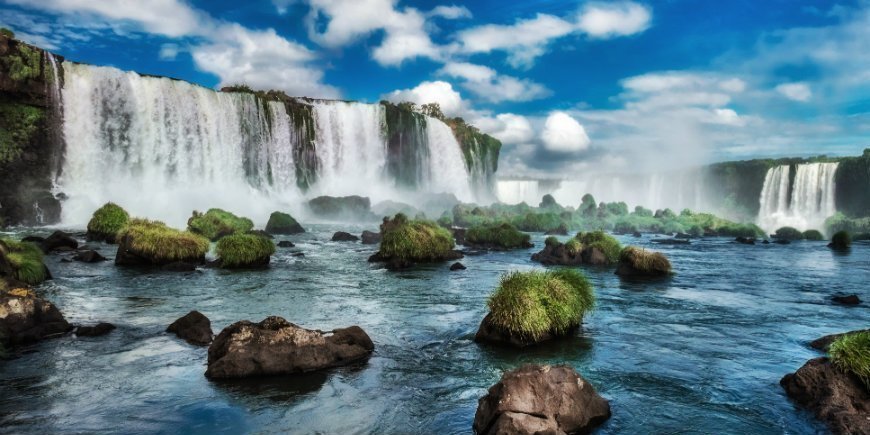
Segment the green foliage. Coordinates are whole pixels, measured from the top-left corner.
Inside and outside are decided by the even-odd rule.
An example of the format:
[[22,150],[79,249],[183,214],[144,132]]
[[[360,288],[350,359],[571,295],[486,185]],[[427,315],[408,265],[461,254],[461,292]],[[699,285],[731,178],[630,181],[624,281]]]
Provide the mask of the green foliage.
[[135,218],[130,220],[122,230],[118,232],[117,239],[119,243],[126,238],[128,242],[127,248],[135,254],[151,259],[154,263],[169,263],[177,261],[185,261],[201,258],[206,254],[210,246],[208,239],[188,231],[180,231],[167,226],[162,222]]
[[439,103],[435,102],[423,104],[420,108],[422,114],[444,121],[446,118],[441,109]]
[[472,245],[494,246],[503,249],[507,249],[526,248],[530,246],[530,236],[520,231],[515,227],[508,223],[503,223],[499,224],[489,224],[472,227],[466,232],[465,241]]
[[574,238],[583,245],[583,248],[595,248],[602,252],[610,264],[616,263],[619,259],[622,248],[618,240],[602,231],[580,233]]
[[43,253],[41,249],[33,243],[16,241],[8,239],[0,239],[0,263],[2,263],[4,258],[12,270],[12,277],[17,280],[31,285],[35,285],[39,284],[47,279],[47,270],[43,262]]
[[553,247],[553,246],[557,246],[562,243],[554,236],[548,236],[545,240],[545,245]]
[[712,230],[721,236],[734,237],[746,237],[750,238],[755,237],[762,237],[765,235],[763,230],[755,224],[740,224],[730,223],[714,229]]
[[811,230],[804,231],[802,235],[803,239],[807,240],[816,241],[821,241],[825,240],[824,236],[820,231],[811,229]]
[[560,211],[562,210],[562,206],[558,204],[553,196],[549,194],[547,194],[542,197],[542,200],[539,205],[539,208]]
[[774,238],[785,240],[802,240],[804,234],[795,228],[786,226],[787,227],[782,227],[776,230],[774,234]]
[[201,235],[212,241],[216,241],[222,237],[238,232],[246,232],[253,229],[253,223],[250,219],[239,217],[229,212],[216,208],[209,210],[204,214],[194,210],[192,217],[188,221],[188,230],[193,233]]
[[298,222],[289,214],[275,211],[271,214],[264,231],[273,234],[294,234],[304,232],[304,230]]
[[578,211],[582,216],[587,217],[591,217],[595,215],[597,208],[597,204],[595,199],[592,195],[587,193],[583,195],[581,199],[581,203],[578,209]]
[[94,212],[92,217],[87,226],[88,233],[103,238],[115,239],[117,234],[128,222],[130,218],[128,213],[121,207],[110,201]]
[[847,231],[851,233],[865,233],[870,232],[870,216],[862,218],[852,218],[848,217],[842,213],[839,212],[825,220],[826,233],[830,234],[841,231]]
[[501,277],[499,285],[489,299],[490,318],[494,326],[514,334],[532,339],[537,339],[548,333],[561,334],[579,326],[584,315],[594,307],[594,295],[592,287],[583,274],[571,269],[562,269],[554,271],[511,272]]
[[247,93],[252,94],[256,91],[247,84],[235,84],[227,86],[221,88],[221,92],[226,92]]
[[844,335],[832,343],[829,350],[830,357],[835,366],[845,371],[853,373],[864,383],[867,388],[870,388],[870,331],[860,331],[851,333]]
[[832,237],[831,246],[839,249],[843,249],[851,247],[852,239],[850,233],[846,231],[837,231]]
[[452,227],[453,223],[453,218],[447,215],[442,215],[437,221],[438,225],[448,229]]
[[622,250],[619,257],[619,261],[626,263],[638,271],[648,274],[670,274],[672,270],[669,260],[662,254],[658,252],[648,251],[644,249],[632,246],[628,246]]
[[565,248],[569,255],[574,256],[582,252],[583,248],[583,244],[575,238],[567,240],[565,244]]
[[31,143],[34,137],[38,132],[45,117],[45,110],[37,107],[15,103],[0,103],[0,164],[11,162],[19,159]]
[[2,35],[10,39],[14,39],[15,36],[13,32],[9,29],[4,27],[5,28],[0,28],[0,35]]
[[221,262],[221,267],[228,268],[236,268],[262,264],[266,263],[270,256],[275,253],[275,246],[273,242],[267,238],[257,234],[243,233],[235,233],[222,238],[217,242],[216,249],[216,253]]
[[528,213],[523,216],[515,218],[512,222],[516,227],[523,231],[538,232],[545,232],[559,229],[563,224],[561,217],[557,214],[547,212],[549,213]]
[[7,74],[9,78],[15,82],[23,83],[40,78],[41,69],[42,51],[24,44],[19,43],[11,50],[0,57],[0,65]]
[[382,239],[379,252],[383,258],[392,258],[409,261],[439,261],[447,258],[454,247],[454,241],[451,233],[434,222],[417,220],[409,221],[404,214],[398,213],[392,220],[386,219],[381,226]]

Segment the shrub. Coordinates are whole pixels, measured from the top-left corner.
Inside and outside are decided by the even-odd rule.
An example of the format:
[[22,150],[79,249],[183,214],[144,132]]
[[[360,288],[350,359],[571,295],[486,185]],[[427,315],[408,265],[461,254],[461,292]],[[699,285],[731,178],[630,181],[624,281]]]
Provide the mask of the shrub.
[[575,256],[580,253],[583,249],[583,245],[580,241],[575,238],[572,238],[565,243],[565,248],[568,254],[572,256]]
[[379,251],[382,257],[410,261],[439,261],[449,256],[454,246],[454,241],[451,233],[447,230],[430,221],[409,221],[404,214],[399,213],[392,220],[386,219],[381,226],[382,239]]
[[591,310],[594,304],[594,294],[591,286],[583,274],[571,269],[563,269],[556,271],[512,272],[502,276],[499,285],[489,299],[490,318],[493,325],[510,333],[537,340],[547,333],[563,334],[578,326],[581,322],[584,315]]
[[262,265],[267,263],[271,255],[275,253],[275,246],[273,242],[267,238],[256,234],[244,233],[237,233],[222,238],[217,242],[216,249],[217,256],[221,261],[221,267],[228,268],[244,267],[258,265]]
[[852,240],[850,234],[846,231],[839,231],[832,236],[832,240],[829,246],[838,249],[846,249],[851,247]]
[[688,234],[693,237],[700,237],[704,236],[705,232],[703,228],[699,225],[692,225],[687,231]]
[[92,239],[102,239],[114,241],[118,232],[127,224],[130,218],[129,214],[121,207],[114,203],[110,202],[104,205],[95,211],[87,226],[88,237]]
[[548,236],[545,240],[545,245],[547,246],[554,247],[559,245],[562,243],[554,236]]
[[117,234],[117,242],[121,243],[126,239],[126,248],[135,254],[144,257],[157,264],[162,264],[200,258],[204,257],[210,246],[208,239],[188,231],[182,231],[168,227],[163,222],[134,218],[129,221],[127,225]]
[[576,236],[576,239],[582,244],[584,248],[595,248],[602,252],[610,264],[618,262],[622,247],[618,240],[602,231],[591,232],[581,233]]
[[453,227],[453,218],[445,214],[440,217],[437,221],[438,225],[448,229]]
[[304,232],[304,229],[291,215],[276,211],[271,214],[265,229],[266,232],[272,234],[295,234]]
[[523,231],[540,232],[544,232],[558,229],[563,223],[561,218],[558,214],[552,213],[528,213],[523,216],[515,218],[512,223],[519,229]]
[[786,226],[787,227],[782,227],[776,230],[774,237],[778,239],[787,240],[801,240],[804,234],[795,228]]
[[619,256],[619,261],[629,266],[637,272],[646,275],[667,275],[671,273],[672,269],[669,260],[662,254],[658,252],[649,251],[632,246],[628,246],[623,249]]
[[48,278],[47,270],[43,262],[43,251],[36,245],[29,242],[22,242],[5,239],[0,239],[0,265],[6,262],[11,269],[12,273],[12,278],[30,285],[37,285],[44,281]]
[[520,231],[515,227],[508,223],[503,223],[499,224],[495,224],[476,226],[469,229],[466,233],[465,240],[472,245],[476,245],[493,246],[504,249],[525,248],[530,247],[530,236]]
[[[717,235],[728,237],[744,237],[751,238],[764,236],[764,232],[761,228],[754,224],[743,224],[729,223],[716,229]],[[802,233],[798,232],[799,236]]]
[[253,224],[250,219],[239,217],[229,212],[216,208],[208,210],[205,214],[194,211],[192,216],[188,221],[188,231],[201,235],[212,241],[215,241],[224,236],[239,232],[246,232],[253,229]]
[[844,335],[831,344],[829,352],[832,361],[834,365],[845,371],[853,373],[870,389],[870,331],[861,331]]
[[802,235],[803,239],[807,240],[816,241],[821,241],[825,240],[824,236],[823,235],[820,231],[811,229],[811,230],[804,231]]

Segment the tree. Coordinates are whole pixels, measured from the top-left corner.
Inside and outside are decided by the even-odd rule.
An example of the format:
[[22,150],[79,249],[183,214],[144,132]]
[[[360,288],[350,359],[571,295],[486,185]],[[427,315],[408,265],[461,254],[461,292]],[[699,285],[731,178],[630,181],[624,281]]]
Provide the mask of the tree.
[[446,118],[441,109],[439,103],[435,102],[424,104],[421,107],[421,113],[428,116],[444,121]]
[[582,202],[579,208],[581,215],[588,217],[594,216],[597,211],[597,204],[595,198],[591,194],[587,193],[582,198]]

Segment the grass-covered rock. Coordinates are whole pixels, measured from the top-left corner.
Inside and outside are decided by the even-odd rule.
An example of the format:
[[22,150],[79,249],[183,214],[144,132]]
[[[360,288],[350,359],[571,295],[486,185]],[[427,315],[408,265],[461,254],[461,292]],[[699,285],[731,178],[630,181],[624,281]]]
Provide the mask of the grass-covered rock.
[[592,231],[578,234],[564,243],[559,242],[556,238],[551,236],[546,239],[544,249],[531,256],[532,260],[547,265],[562,265],[569,266],[584,265],[605,266],[615,264],[618,260],[621,246],[618,240],[602,231]]
[[821,241],[826,240],[824,236],[820,231],[811,229],[810,230],[804,231],[802,235],[803,239],[811,241]]
[[7,239],[0,239],[0,277],[6,277],[30,285],[37,285],[50,278],[50,274],[43,261],[43,251],[38,245],[28,242],[23,242]]
[[468,229],[465,235],[465,245],[477,248],[499,250],[519,249],[528,248],[533,246],[530,242],[530,236],[520,231],[514,226],[509,223],[503,223],[499,224],[491,224],[479,225]]
[[236,233],[244,233],[252,230],[254,225],[250,219],[237,216],[234,214],[221,209],[211,208],[204,214],[194,210],[192,217],[188,221],[188,230],[193,233],[201,235],[212,241],[216,241],[222,237]]
[[846,231],[837,231],[832,237],[832,239],[828,246],[833,249],[842,250],[848,249],[851,247],[852,241],[850,234]]
[[131,219],[128,223],[117,235],[117,242],[119,246],[115,261],[116,265],[131,266],[161,266],[173,263],[180,263],[202,264],[210,245],[208,239],[192,232],[179,230],[168,227],[162,222],[143,219]]
[[870,389],[870,331],[865,330],[846,334],[833,342],[830,346],[829,352],[832,362],[840,369],[855,375]]
[[498,286],[487,302],[490,312],[483,321],[475,338],[479,342],[493,342],[524,346],[570,334],[581,324],[583,316],[593,308],[595,298],[592,287],[584,275],[572,268],[546,271],[514,272],[502,276]]
[[400,268],[409,267],[418,262],[434,262],[450,260],[461,258],[462,254],[454,250],[454,240],[451,232],[434,222],[423,220],[410,220],[403,214],[399,213],[393,219],[385,218],[380,227],[382,236],[379,252],[372,256],[369,261],[379,261],[386,262],[389,268]]
[[289,214],[275,211],[271,214],[265,229],[266,232],[272,234],[296,234],[305,232],[304,228]]
[[619,263],[616,272],[617,275],[628,277],[660,277],[669,276],[672,272],[672,268],[670,262],[664,254],[632,246],[628,246],[623,249],[619,256]]
[[115,243],[117,234],[128,222],[130,218],[129,214],[121,207],[114,203],[110,202],[104,205],[95,211],[87,226],[87,239],[105,241],[109,243]]
[[803,240],[803,233],[795,228],[786,226],[787,227],[782,227],[776,230],[773,236],[777,239],[782,240],[794,241],[795,240]]
[[[622,247],[618,240],[602,231],[594,231],[592,232],[579,233],[575,238],[582,245],[584,250],[591,249],[599,251],[603,256],[605,261],[604,264],[615,264],[618,260]],[[593,253],[588,254],[593,256]],[[588,263],[594,263],[590,261]]]
[[256,234],[244,233],[237,233],[222,238],[217,242],[216,251],[221,268],[255,268],[264,267],[269,264],[271,255],[274,254],[276,249],[274,243],[269,239]]

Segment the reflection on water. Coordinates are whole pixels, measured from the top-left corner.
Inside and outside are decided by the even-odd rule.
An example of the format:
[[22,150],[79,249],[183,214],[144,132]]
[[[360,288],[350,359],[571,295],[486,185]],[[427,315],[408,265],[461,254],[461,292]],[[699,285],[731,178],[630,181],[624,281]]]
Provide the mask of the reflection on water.
[[[485,302],[501,272],[541,267],[528,259],[533,250],[466,256],[467,271],[449,272],[446,264],[392,273],[366,263],[374,247],[328,241],[335,230],[375,229],[349,226],[316,226],[313,232],[291,237],[297,248],[279,250],[269,270],[248,272],[208,270],[184,274],[151,274],[117,269],[111,264],[60,263],[60,256],[49,259],[56,280],[40,289],[74,322],[110,321],[119,329],[99,338],[62,338],[37,345],[13,360],[0,362],[0,428],[19,433],[89,432],[156,433],[280,432],[319,433],[469,433],[478,400],[504,371],[528,362],[565,363],[577,368],[612,403],[613,416],[599,433],[816,433],[824,428],[791,405],[777,381],[817,354],[804,343],[825,334],[867,327],[870,319],[866,306],[854,308],[832,305],[828,299],[835,293],[854,293],[869,301],[870,245],[856,245],[848,255],[835,255],[821,242],[747,246],[711,238],[688,246],[651,246],[668,254],[677,274],[666,281],[640,282],[621,280],[609,268],[586,270],[598,294],[598,305],[576,337],[523,350],[478,346],[472,338],[486,311]],[[211,383],[204,376],[208,349],[192,346],[163,332],[168,324],[195,308],[210,317],[215,331],[243,318],[256,321],[275,314],[307,328],[329,329],[357,324],[368,332],[377,346],[371,360],[355,366],[297,376]],[[646,239],[624,238],[623,242],[646,244]],[[102,254],[112,257],[114,247],[102,246]],[[542,247],[544,236],[536,235],[533,240]]]

